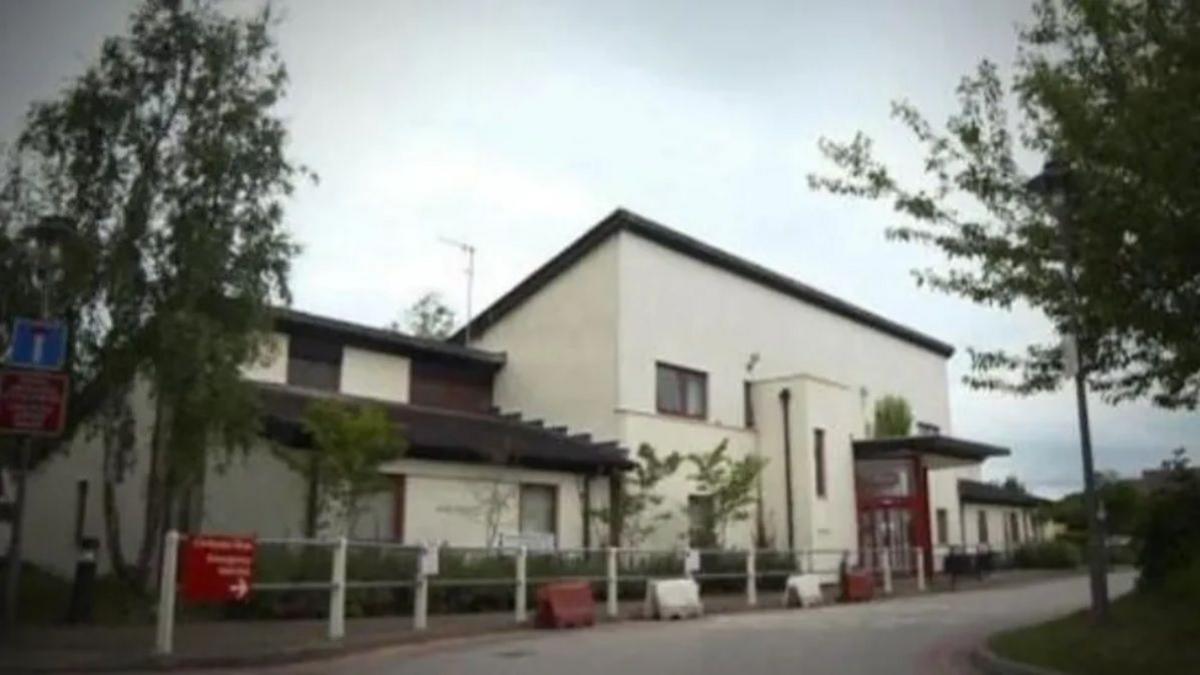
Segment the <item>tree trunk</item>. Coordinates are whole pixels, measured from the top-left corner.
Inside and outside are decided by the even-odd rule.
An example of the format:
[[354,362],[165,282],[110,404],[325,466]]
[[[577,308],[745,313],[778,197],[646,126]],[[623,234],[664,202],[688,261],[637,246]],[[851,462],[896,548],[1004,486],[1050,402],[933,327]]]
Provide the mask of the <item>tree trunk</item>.
[[116,504],[115,485],[110,479],[104,479],[102,486],[102,503],[106,544],[109,554],[110,564],[113,573],[119,579],[126,582],[130,581],[130,576],[122,545],[120,527],[120,515]]
[[135,571],[135,580],[139,586],[145,588],[156,576],[153,572],[158,566],[157,556],[165,529],[167,503],[168,455],[167,444],[169,436],[169,408],[156,396],[155,414],[152,435],[150,465],[147,478],[145,517],[142,538]]

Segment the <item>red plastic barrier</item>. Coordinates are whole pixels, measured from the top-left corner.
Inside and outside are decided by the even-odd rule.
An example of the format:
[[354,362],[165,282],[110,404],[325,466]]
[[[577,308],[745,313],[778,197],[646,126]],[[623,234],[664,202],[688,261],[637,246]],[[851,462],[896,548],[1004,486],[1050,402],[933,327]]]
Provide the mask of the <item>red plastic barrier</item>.
[[874,586],[874,579],[871,571],[864,569],[857,569],[844,572],[842,578],[842,602],[851,602],[869,601],[873,598]]
[[567,582],[544,585],[538,588],[536,599],[537,605],[537,625],[541,627],[556,628],[591,626],[595,623],[596,609],[590,585],[586,582]]

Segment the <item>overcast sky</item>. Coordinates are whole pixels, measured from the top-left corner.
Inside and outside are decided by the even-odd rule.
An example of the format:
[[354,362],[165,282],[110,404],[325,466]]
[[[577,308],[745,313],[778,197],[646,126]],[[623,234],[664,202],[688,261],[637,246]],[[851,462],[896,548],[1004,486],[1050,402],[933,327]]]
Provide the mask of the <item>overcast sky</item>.
[[[1012,447],[1012,459],[989,461],[984,473],[995,479],[1014,472],[1043,495],[1057,495],[1080,484],[1079,447],[1073,396],[1068,392],[1025,400],[970,391],[957,382],[967,365],[966,346],[1012,348],[1049,335],[1048,324],[1035,314],[984,309],[914,287],[909,269],[944,263],[933,252],[885,241],[882,231],[895,218],[885,206],[852,202],[808,191],[805,175],[830,169],[815,149],[818,137],[846,138],[859,128],[875,138],[881,155],[912,169],[917,148],[888,114],[890,101],[905,96],[938,121],[952,111],[956,81],[985,55],[1007,67],[1015,53],[1014,29],[1027,4],[1019,0],[800,2],[452,2],[294,0],[276,3],[287,17],[278,34],[293,82],[282,112],[290,123],[294,155],[320,173],[320,185],[302,187],[288,211],[288,224],[305,247],[292,277],[297,307],[381,326],[427,289],[441,291],[462,314],[465,293],[464,258],[438,237],[469,241],[477,247],[476,308],[484,306],[619,205],[957,345],[950,367],[953,434]],[[95,57],[103,36],[121,31],[132,2],[124,0],[0,0],[0,142],[14,139],[29,101],[51,96]],[[1114,409],[1093,402],[1097,466],[1132,473],[1160,462],[1174,446],[1200,447],[1197,414],[1168,413],[1133,404]],[[228,4],[239,11],[259,4],[241,1]]]

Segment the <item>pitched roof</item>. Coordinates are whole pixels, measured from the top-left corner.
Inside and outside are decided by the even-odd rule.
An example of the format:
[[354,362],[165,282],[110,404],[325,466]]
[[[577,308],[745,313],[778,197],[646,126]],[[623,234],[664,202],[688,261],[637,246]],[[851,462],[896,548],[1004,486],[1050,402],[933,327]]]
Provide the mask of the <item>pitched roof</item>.
[[[954,353],[954,346],[830,295],[824,292],[624,209],[617,209],[515,286],[472,320],[470,326],[472,336],[479,336],[606,240],[610,236],[623,231],[638,235],[674,251],[821,308],[855,322],[948,358]],[[466,328],[455,333],[451,340],[463,342]]]
[[392,330],[372,327],[288,308],[274,308],[275,325],[285,333],[310,335],[372,350],[431,358],[475,365],[485,368],[497,369],[505,363],[505,354],[482,350],[436,339],[420,338]]
[[1038,506],[1049,501],[1023,491],[1011,489],[997,484],[963,479],[958,481],[960,499],[964,502],[1021,506]]
[[587,434],[569,435],[564,429],[544,427],[539,422],[522,422],[518,416],[481,413],[434,407],[388,402],[292,386],[255,382],[263,409],[266,435],[290,447],[311,448],[311,439],[303,427],[303,418],[309,404],[316,400],[333,399],[356,404],[370,404],[382,406],[389,417],[401,430],[409,444],[408,457],[444,461],[482,462],[586,473],[599,473],[624,470],[633,466],[627,451],[613,442],[593,442]]

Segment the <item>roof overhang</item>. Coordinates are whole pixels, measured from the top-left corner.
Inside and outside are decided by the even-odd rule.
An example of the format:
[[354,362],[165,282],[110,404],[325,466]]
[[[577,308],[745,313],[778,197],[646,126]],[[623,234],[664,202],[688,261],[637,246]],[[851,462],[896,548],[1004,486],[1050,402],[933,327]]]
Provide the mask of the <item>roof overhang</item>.
[[568,435],[558,430],[510,419],[499,415],[388,402],[283,385],[256,383],[264,417],[264,435],[290,448],[312,448],[312,440],[304,426],[305,413],[312,402],[324,399],[342,400],[352,404],[380,405],[401,430],[409,445],[406,457],[430,460],[498,464],[594,475],[626,470],[634,466],[626,451],[612,442],[593,442],[585,435]]
[[853,445],[855,459],[888,459],[902,457],[919,457],[930,468],[935,469],[978,464],[991,457],[1008,456],[1011,452],[1007,448],[941,435],[916,436],[859,440],[854,440]]
[[1007,488],[1001,485],[964,479],[959,479],[958,486],[960,501],[966,503],[1023,507],[1038,507],[1051,501],[1020,490]]
[[283,307],[273,308],[273,316],[276,328],[284,333],[318,338],[371,350],[410,356],[417,356],[426,361],[454,362],[457,366],[490,372],[494,372],[504,366],[506,358],[504,354],[477,349],[442,340],[415,337],[394,330],[377,328]]

